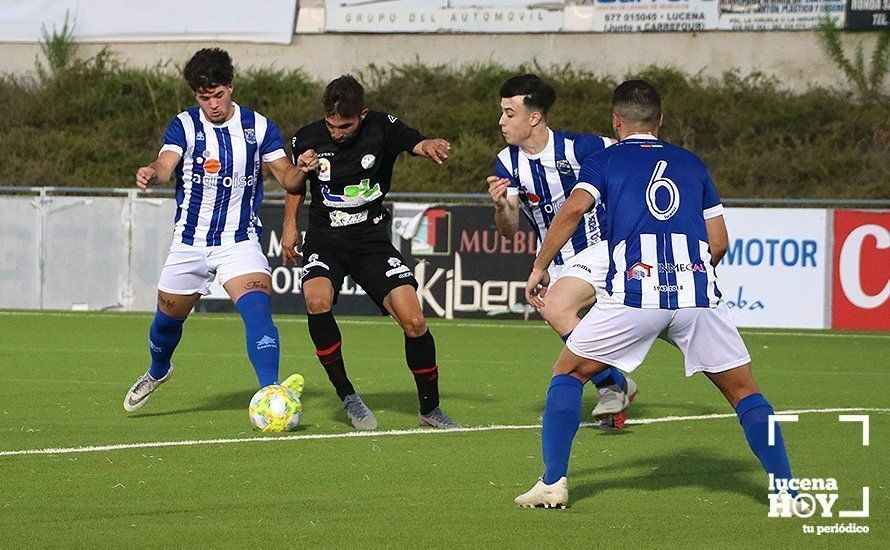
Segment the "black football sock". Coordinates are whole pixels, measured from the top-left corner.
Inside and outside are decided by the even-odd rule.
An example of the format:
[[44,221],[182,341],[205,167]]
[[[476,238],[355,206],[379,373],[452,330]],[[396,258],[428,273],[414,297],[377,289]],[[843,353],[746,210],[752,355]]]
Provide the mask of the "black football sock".
[[421,414],[427,414],[434,409],[439,406],[438,377],[438,367],[436,363],[435,344],[433,337],[429,330],[421,336],[414,338],[405,335],[405,344],[406,360],[409,368],[414,376],[417,388]]
[[331,311],[319,314],[308,314],[308,322],[310,335],[316,348],[317,357],[327,373],[328,377],[335,389],[337,394],[341,400],[355,391],[346,373],[341,351],[342,340],[340,331]]

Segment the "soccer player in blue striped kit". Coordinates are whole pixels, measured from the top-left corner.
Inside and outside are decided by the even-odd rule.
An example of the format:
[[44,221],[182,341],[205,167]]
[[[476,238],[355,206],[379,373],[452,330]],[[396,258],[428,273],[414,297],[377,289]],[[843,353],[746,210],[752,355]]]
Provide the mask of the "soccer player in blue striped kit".
[[[261,226],[257,213],[263,197],[262,161],[289,193],[305,194],[305,185],[297,179],[297,169],[287,157],[279,130],[274,123],[263,116],[232,101],[234,68],[229,54],[219,48],[199,50],[184,67],[183,76],[194,92],[198,105],[179,114],[169,124],[157,159],[136,172],[136,184],[140,189],[176,177],[176,209],[173,241],[158,284],[157,310],[149,332],[150,369],[136,380],[123,400],[126,411],[134,411],[144,406],[151,394],[174,374],[171,358],[181,338],[185,320],[201,296],[207,294],[214,278],[218,279],[235,304],[245,324],[247,351],[261,387],[277,383],[279,366],[279,335],[271,316],[271,270],[259,244]],[[283,383],[299,393],[302,389],[302,377],[294,375]]]
[[[557,97],[554,88],[533,73],[513,76],[502,84],[500,91],[502,113],[499,122],[502,134],[508,146],[499,152],[493,166],[495,175],[488,178],[489,192],[495,205],[495,222],[501,234],[510,238],[517,232],[520,209],[534,230],[539,248],[556,214],[575,186],[581,165],[586,159],[615,143],[611,138],[593,135],[569,133],[550,129],[547,123],[547,113]],[[571,237],[556,254],[548,268],[553,285],[538,312],[565,341],[579,322],[579,310],[590,306],[604,290],[608,258],[608,244],[603,236],[601,227],[602,207],[584,213]],[[626,411],[637,391],[637,384],[614,367],[601,372],[591,380],[599,394],[592,415],[596,426],[602,429],[620,429],[624,427]]]
[[719,196],[704,164],[689,151],[657,139],[662,120],[660,95],[650,83],[637,80],[618,85],[613,97],[613,125],[620,142],[585,160],[575,188],[552,222],[527,282],[526,297],[533,306],[541,307],[540,291],[549,285],[548,264],[571,236],[584,213],[599,205],[605,205],[605,227],[609,245],[609,263],[605,292],[573,331],[554,366],[543,418],[542,441],[545,472],[532,489],[514,499],[520,507],[565,507],[568,501],[567,471],[571,445],[580,423],[583,384],[611,365],[629,373],[640,365],[661,332],[684,353],[686,376],[702,371],[715,384],[736,412],[748,442],[767,473],[784,480],[792,476],[781,432],[776,425],[774,445],[768,445],[768,423],[774,410],[759,390],[751,374],[750,356],[721,297],[714,268],[726,252],[728,238]]

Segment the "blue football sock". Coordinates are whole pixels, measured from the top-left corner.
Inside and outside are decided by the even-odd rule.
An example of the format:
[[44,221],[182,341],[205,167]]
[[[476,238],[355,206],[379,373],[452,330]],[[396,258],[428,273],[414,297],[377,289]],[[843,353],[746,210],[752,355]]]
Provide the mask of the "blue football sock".
[[247,353],[256,373],[261,388],[278,382],[279,359],[280,355],[279,338],[279,333],[272,320],[271,311],[271,303],[269,295],[259,290],[246,293],[237,301],[236,306],[244,322],[246,333]]
[[548,484],[554,483],[566,475],[572,442],[580,424],[583,383],[579,380],[570,375],[556,375],[551,379],[551,383],[548,391],[543,419],[542,436],[543,457],[545,465],[544,482]]
[[768,417],[775,413],[769,402],[760,393],[754,393],[740,400],[735,408],[750,447],[759,460],[767,474],[772,474],[775,479],[791,479],[790,465],[785,446],[778,423],[775,426],[775,443],[772,447],[768,443]]
[[171,317],[157,309],[149,334],[149,340],[150,354],[152,359],[148,374],[156,380],[163,378],[170,369],[170,360],[182,336],[182,327],[185,320]]
[[[596,374],[591,380],[591,381],[598,389],[614,385],[624,390],[626,387],[626,383],[624,375],[616,367],[610,367]],[[566,343],[572,332],[570,332],[560,336]]]
[[591,380],[597,388],[602,388],[612,386],[616,386],[624,391],[626,388],[626,380],[622,372],[618,369],[614,367],[609,367],[598,373]]

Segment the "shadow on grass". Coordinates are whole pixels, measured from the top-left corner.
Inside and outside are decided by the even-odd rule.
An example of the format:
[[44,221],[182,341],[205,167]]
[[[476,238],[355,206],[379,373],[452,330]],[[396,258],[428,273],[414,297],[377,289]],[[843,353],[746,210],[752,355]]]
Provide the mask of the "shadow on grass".
[[653,455],[624,462],[608,469],[590,467],[572,470],[571,499],[575,501],[595,497],[604,491],[613,490],[625,491],[630,490],[651,491],[668,490],[683,487],[699,487],[705,494],[720,493],[731,493],[746,496],[758,503],[765,504],[767,489],[765,475],[762,483],[752,482],[750,473],[760,470],[754,456],[731,458],[719,454],[708,448],[690,448],[677,452]]
[[[721,403],[699,403],[657,401],[653,403],[635,401],[628,410],[628,419],[636,419],[662,417],[668,414],[673,415],[690,416],[732,412],[731,408],[723,402],[724,407],[721,407]],[[595,405],[596,401],[595,397],[585,395],[582,406],[582,422],[587,422],[591,420],[590,413]],[[524,406],[520,409],[535,414],[539,417],[544,413],[544,398],[537,404]]]
[[[242,389],[234,391],[207,397],[199,403],[188,407],[157,412],[139,412],[128,416],[134,418],[143,418],[196,413],[238,410],[244,410],[246,414],[250,401],[256,390],[252,389]],[[316,389],[307,389],[302,397],[303,401],[321,396],[326,393]]]
[[[410,415],[417,415],[419,411],[418,397],[415,390],[406,388],[405,390],[376,392],[359,392],[363,400],[370,409],[375,412],[384,411]],[[343,411],[341,403],[332,389],[326,389],[313,397],[321,394],[320,400],[324,402],[313,404],[314,408],[323,408],[330,409],[330,419],[339,423],[351,427]],[[442,406],[447,412],[455,408],[448,405],[451,403],[480,403],[491,402],[490,398],[483,394],[462,392],[458,393],[450,393],[442,395]]]

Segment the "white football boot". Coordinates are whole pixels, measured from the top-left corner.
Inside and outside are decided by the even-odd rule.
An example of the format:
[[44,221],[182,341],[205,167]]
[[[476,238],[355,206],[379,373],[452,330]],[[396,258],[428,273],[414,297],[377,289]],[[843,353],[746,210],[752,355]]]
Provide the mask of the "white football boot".
[[515,498],[515,502],[519,507],[526,508],[554,508],[565,509],[568,501],[568,497],[567,478],[564,476],[557,481],[550,485],[544,483],[541,477],[531,490]]
[[627,384],[627,392],[622,392],[609,387],[598,389],[599,397],[596,405],[591,414],[596,427],[606,430],[624,429],[627,418],[626,411],[636,396],[638,387],[635,381],[629,377],[625,377]]
[[627,392],[617,390],[612,387],[600,388],[598,400],[591,414],[595,417],[610,414],[616,414],[622,412],[629,407],[637,392],[637,383],[629,377],[625,377],[627,384]]
[[150,395],[162,384],[173,377],[174,370],[172,362],[169,369],[162,379],[156,380],[150,376],[147,372],[138,378],[128,392],[124,400],[123,406],[126,411],[132,412],[142,407],[147,401]]

